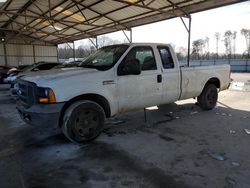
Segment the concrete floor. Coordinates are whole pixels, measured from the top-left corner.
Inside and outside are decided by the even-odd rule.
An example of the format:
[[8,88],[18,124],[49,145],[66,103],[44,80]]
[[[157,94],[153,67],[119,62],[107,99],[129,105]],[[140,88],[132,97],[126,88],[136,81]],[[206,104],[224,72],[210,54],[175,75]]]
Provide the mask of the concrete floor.
[[0,188],[53,188],[57,187],[64,188],[91,188],[108,188],[113,187],[118,188],[134,187],[150,188],[199,187],[233,187],[248,188],[250,184],[250,152],[249,148],[250,136],[244,129],[250,129],[250,92],[230,91],[220,92],[218,105],[213,111],[203,111],[196,105],[193,99],[182,101],[161,107],[157,110],[147,110],[147,123],[144,123],[143,111],[131,112],[107,121],[106,128],[100,137],[88,144],[78,145],[71,143],[57,130],[41,130],[28,126],[20,120],[15,109],[15,101],[11,99],[6,86],[0,86]]

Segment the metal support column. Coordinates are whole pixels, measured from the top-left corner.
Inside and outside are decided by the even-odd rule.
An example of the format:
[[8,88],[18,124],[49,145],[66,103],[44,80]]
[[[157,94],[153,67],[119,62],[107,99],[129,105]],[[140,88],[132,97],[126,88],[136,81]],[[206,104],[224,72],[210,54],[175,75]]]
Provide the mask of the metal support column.
[[98,36],[96,36],[96,49],[98,49]]
[[190,15],[189,19],[189,23],[188,38],[188,56],[187,63],[189,68],[190,64],[190,49],[191,45],[190,47],[191,43],[190,45],[191,41],[191,24],[192,18],[191,20],[191,15]]
[[58,45],[56,45],[57,57],[57,62],[59,62],[59,50]]
[[133,38],[132,31],[132,27],[130,30],[130,38],[131,44],[133,40],[131,39],[133,39],[132,36]]
[[4,53],[5,65],[7,65],[8,64],[7,57],[6,44],[7,43],[3,43]]
[[73,56],[75,62],[76,60],[75,47],[75,45],[74,40],[73,42]]
[[36,58],[35,49],[35,45],[32,45],[33,49],[33,60],[35,64],[36,62]]
[[89,40],[96,49],[98,49],[98,40],[96,36],[95,41],[95,43],[90,37]]
[[189,22],[188,25],[188,27],[181,16],[180,17],[181,20],[184,25],[184,26],[186,29],[188,33],[188,48],[187,61],[188,68],[190,65],[190,52],[191,38],[191,22],[192,20],[191,15],[187,15],[189,16],[187,17]]
[[130,31],[130,37],[128,37],[128,36],[124,30],[122,30],[122,31],[129,43],[132,43],[132,29],[128,30]]

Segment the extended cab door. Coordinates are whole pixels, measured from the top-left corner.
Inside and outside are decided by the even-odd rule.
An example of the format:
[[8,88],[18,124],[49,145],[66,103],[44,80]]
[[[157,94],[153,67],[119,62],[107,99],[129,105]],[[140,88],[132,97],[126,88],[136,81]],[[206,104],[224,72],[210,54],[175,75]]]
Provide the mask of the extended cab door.
[[[131,48],[125,57],[119,65],[117,70],[118,80],[117,79],[118,98],[119,112],[124,112],[133,109],[138,109],[143,108],[149,106],[156,105],[160,104],[162,95],[162,83],[160,75],[161,75],[161,71],[159,67],[157,67],[154,50],[151,46],[136,46]],[[141,73],[138,75],[131,75],[124,74],[122,68],[127,63],[133,61],[139,61],[141,65]]]
[[180,74],[178,65],[174,60],[174,59],[177,59],[172,56],[170,48],[167,46],[161,45],[163,46],[157,46],[158,51],[161,59],[162,79],[163,87],[163,91],[162,104],[165,104],[173,102],[179,99],[180,91]]

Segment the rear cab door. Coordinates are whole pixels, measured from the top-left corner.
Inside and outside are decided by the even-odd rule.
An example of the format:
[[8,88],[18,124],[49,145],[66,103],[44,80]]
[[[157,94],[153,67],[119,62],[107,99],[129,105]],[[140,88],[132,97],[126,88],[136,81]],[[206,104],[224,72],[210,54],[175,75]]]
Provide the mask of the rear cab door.
[[162,94],[163,94],[161,103],[164,104],[170,103],[178,100],[181,91],[180,86],[180,71],[179,66],[176,55],[174,53],[173,49],[170,47],[166,45],[157,45],[157,49],[159,57],[161,61],[160,65],[162,73],[162,85],[163,83]]
[[121,75],[117,74],[118,79],[117,80],[118,100],[119,112],[123,112],[134,109],[138,109],[154,105],[157,105],[161,103],[162,91],[162,81],[158,77],[158,75],[161,75],[161,69],[157,63],[159,60],[159,56],[156,56],[157,51],[155,47],[151,45],[143,44],[144,45],[136,45],[131,47],[126,55],[118,66],[117,70],[119,70],[119,66],[120,66],[128,60],[135,59],[139,60],[142,69],[141,74],[137,75]]

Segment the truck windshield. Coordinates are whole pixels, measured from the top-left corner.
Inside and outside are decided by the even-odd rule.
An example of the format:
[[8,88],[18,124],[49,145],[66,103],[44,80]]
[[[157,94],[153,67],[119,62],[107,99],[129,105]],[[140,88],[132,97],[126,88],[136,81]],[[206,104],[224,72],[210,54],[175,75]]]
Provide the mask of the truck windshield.
[[103,47],[99,49],[94,53],[89,56],[86,60],[79,64],[80,67],[93,68],[97,69],[98,70],[107,70],[114,66],[116,63],[128,48],[130,46],[126,45],[111,45],[113,46],[109,46]]

